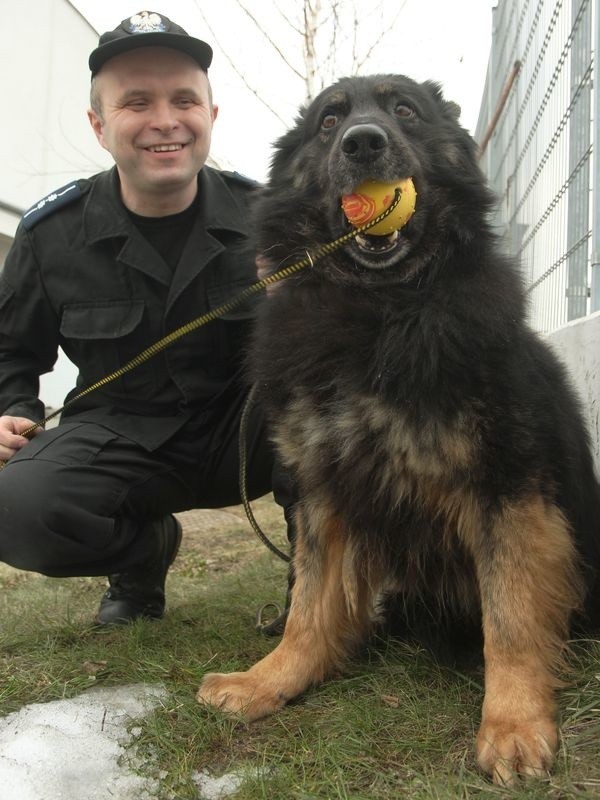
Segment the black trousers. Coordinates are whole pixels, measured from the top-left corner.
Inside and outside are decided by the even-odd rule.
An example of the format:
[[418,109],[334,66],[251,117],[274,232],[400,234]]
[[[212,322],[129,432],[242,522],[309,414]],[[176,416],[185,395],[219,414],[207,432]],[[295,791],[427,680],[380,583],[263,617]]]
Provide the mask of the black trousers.
[[[15,567],[56,577],[104,575],[126,571],[143,563],[153,550],[146,534],[148,519],[192,508],[216,508],[240,503],[238,442],[241,405],[229,415],[228,426],[200,437],[184,429],[174,440],[155,452],[149,452],[137,444],[96,423],[66,421],[56,428],[41,432],[0,470],[0,560]],[[273,490],[277,500],[286,509],[294,503],[293,491],[284,472],[276,467],[260,410],[256,407],[249,416],[247,435],[247,491],[251,500]]]

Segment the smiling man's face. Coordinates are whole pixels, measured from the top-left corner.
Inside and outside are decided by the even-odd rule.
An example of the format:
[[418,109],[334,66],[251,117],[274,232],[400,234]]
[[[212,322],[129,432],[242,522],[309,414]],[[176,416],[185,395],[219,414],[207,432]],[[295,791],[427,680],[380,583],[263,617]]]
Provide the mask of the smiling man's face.
[[119,172],[123,203],[131,210],[139,214],[174,213],[187,207],[195,197],[197,184],[196,177],[206,160],[210,147],[212,127],[218,109],[213,104],[207,75],[191,57],[172,49],[163,47],[143,47],[109,59],[95,78],[95,91],[100,106],[88,112],[90,121],[100,144],[113,155]]

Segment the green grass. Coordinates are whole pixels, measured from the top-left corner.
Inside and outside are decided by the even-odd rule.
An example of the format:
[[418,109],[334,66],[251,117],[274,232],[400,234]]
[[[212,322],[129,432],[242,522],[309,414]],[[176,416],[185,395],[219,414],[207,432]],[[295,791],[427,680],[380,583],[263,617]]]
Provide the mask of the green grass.
[[98,579],[52,580],[8,570],[0,571],[0,713],[9,713],[26,703],[72,696],[93,685],[117,685],[142,681],[165,684],[169,698],[145,719],[135,722],[135,744],[129,751],[132,766],[159,779],[159,799],[196,800],[199,794],[190,776],[203,768],[215,775],[246,769],[248,778],[234,797],[244,800],[364,800],[454,798],[589,798],[600,797],[600,642],[581,642],[574,647],[572,684],[561,693],[562,743],[555,772],[548,783],[533,783],[509,792],[493,787],[476,769],[472,749],[482,701],[481,673],[460,674],[436,665],[423,650],[386,639],[375,643],[341,675],[306,695],[274,717],[250,726],[198,706],[193,695],[205,671],[243,669],[269,651],[276,643],[254,632],[254,613],[260,604],[284,598],[286,566],[257,544],[254,555],[238,569],[207,569],[205,554],[194,550],[183,552],[168,579],[169,611],[163,622],[137,624],[108,631],[90,626],[104,582]]

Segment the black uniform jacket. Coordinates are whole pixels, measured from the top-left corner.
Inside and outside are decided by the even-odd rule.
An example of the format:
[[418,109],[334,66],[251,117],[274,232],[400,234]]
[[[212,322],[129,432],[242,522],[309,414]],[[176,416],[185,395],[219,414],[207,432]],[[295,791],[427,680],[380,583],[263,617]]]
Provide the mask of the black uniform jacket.
[[[174,273],[135,227],[120,202],[116,168],[77,182],[62,206],[27,215],[21,223],[0,277],[0,413],[40,419],[44,411],[38,399],[39,375],[52,370],[59,345],[79,369],[77,385],[69,397],[117,369],[167,333],[233,297],[257,279],[254,259],[248,244],[248,204],[254,185],[240,176],[204,167],[199,175],[199,214]],[[160,446],[190,420],[207,429],[221,418],[234,394],[239,394],[244,350],[255,309],[261,297],[257,298],[177,341],[152,359],[64,410],[63,418],[96,421],[152,450]]]

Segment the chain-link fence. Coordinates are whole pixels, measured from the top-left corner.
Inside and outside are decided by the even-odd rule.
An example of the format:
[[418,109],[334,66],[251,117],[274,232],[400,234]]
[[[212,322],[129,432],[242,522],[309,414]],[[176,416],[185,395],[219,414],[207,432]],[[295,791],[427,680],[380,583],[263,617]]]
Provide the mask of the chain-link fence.
[[499,199],[497,222],[511,251],[520,258],[529,299],[532,327],[546,333],[569,321],[600,309],[600,160],[593,147],[600,147],[600,136],[597,111],[600,96],[597,54],[600,40],[600,0],[500,0],[494,14],[492,47],[483,102],[475,138],[482,149],[481,164]]

